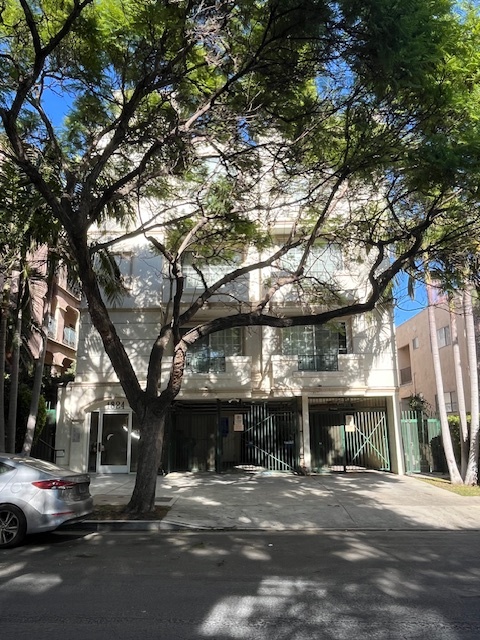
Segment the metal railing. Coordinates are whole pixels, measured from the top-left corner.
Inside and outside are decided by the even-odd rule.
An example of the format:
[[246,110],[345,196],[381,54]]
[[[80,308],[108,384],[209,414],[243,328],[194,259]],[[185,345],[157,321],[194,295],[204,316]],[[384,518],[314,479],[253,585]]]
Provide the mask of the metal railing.
[[298,355],[298,367],[299,371],[338,371],[338,354],[334,353],[327,354],[306,354]]
[[68,346],[74,348],[76,347],[77,339],[77,334],[75,330],[73,328],[69,327],[64,327],[63,334],[63,343]]
[[57,449],[49,443],[40,438],[33,443],[31,453],[32,457],[51,462],[56,463],[57,459],[61,458],[65,456],[65,449]]
[[188,370],[194,373],[222,373],[226,371],[226,360],[225,356],[211,356],[203,354],[187,354],[186,366]]
[[48,337],[53,338],[51,339],[56,339],[57,329],[57,323],[55,319],[54,318],[50,318],[48,322]]

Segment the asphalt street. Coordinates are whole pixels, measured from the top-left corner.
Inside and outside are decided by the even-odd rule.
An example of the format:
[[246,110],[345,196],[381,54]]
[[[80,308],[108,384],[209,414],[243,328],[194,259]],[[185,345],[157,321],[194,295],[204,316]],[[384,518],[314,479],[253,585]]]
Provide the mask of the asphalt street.
[[128,640],[179,640],[183,639],[216,640],[378,640],[477,640],[480,636],[480,533],[476,531],[337,531],[313,532],[196,532],[51,534],[31,537],[23,548],[0,551],[0,626],[2,638],[47,640]]

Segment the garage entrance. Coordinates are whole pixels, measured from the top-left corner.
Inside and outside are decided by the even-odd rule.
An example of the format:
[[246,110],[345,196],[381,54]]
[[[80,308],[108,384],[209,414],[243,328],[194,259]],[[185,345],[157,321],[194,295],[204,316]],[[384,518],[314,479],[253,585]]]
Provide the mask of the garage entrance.
[[361,469],[391,470],[389,448],[386,407],[373,408],[354,406],[342,408],[335,406],[328,407],[322,406],[310,406],[310,442],[312,461],[312,470],[317,472],[342,471]]
[[292,471],[298,466],[298,415],[295,402],[270,402],[226,401],[199,403],[192,403],[182,401],[176,403],[171,413],[167,433],[167,452],[166,471],[226,471],[239,467],[255,469],[260,468],[269,470]]

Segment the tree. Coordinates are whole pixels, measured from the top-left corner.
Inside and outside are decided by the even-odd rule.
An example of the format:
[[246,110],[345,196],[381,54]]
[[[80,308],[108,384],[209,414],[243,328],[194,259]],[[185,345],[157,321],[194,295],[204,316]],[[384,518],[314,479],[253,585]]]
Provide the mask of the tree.
[[437,395],[438,410],[441,424],[443,446],[448,469],[452,484],[463,484],[463,479],[458,469],[454,453],[445,402],[444,390],[437,335],[437,330],[435,316],[435,302],[434,287],[432,283],[430,274],[427,268],[425,278],[426,282],[428,301],[428,312],[430,340]]
[[[478,364],[473,303],[475,288],[478,284],[478,243],[475,236],[460,237],[445,250],[438,252],[434,261],[428,262],[428,256],[424,256],[425,261],[420,270],[416,264],[414,268],[417,280],[423,279],[427,288],[429,329],[440,419],[442,426],[442,439],[451,481],[458,484],[476,485],[478,481],[479,433],[480,426],[478,374]],[[435,316],[434,309],[438,300],[438,291],[442,294],[442,303],[447,296],[450,321],[458,404],[461,465],[460,473],[453,452],[451,433],[449,428],[443,390],[443,379],[438,349]],[[464,319],[466,340],[467,362],[462,363],[458,344],[457,315],[461,315]],[[468,371],[471,403],[471,414],[467,416],[465,401],[464,376],[462,371]]]
[[[478,472],[478,382],[477,359],[471,299],[473,286],[478,283],[478,245],[475,234],[453,234],[441,250],[429,255],[427,250],[416,263],[414,259],[409,269],[417,279],[424,280],[429,296],[429,318],[431,339],[443,440],[451,481],[476,485]],[[478,46],[479,26],[477,6],[465,2],[459,14],[462,34],[455,52],[448,58],[448,67],[455,72],[450,77],[450,87],[451,107],[449,116],[441,126],[437,127],[434,137],[443,140],[432,157],[437,158],[440,150],[445,161],[446,179],[450,175],[451,185],[457,184],[458,189],[453,191],[458,202],[452,217],[447,223],[450,229],[453,221],[459,217],[474,215],[478,204],[478,185],[473,181],[469,181],[467,153],[460,181],[456,183],[450,170],[456,165],[455,150],[459,145],[475,147],[478,143],[478,126],[473,115],[479,112],[477,89],[480,78],[479,72],[480,52]],[[460,414],[461,462],[461,473],[459,473],[453,454],[444,401],[442,375],[438,360],[434,311],[432,275],[435,282],[450,298],[452,336]],[[463,397],[464,393],[456,335],[455,311],[452,307],[452,299],[460,300],[459,311],[465,320],[467,339],[467,352],[472,410],[469,430]],[[438,233],[437,229],[430,229],[428,233]]]
[[[204,337],[230,327],[255,326],[283,327],[325,323],[334,318],[367,312],[388,295],[391,280],[421,249],[433,253],[472,224],[474,216],[447,225],[466,162],[473,177],[479,169],[470,147],[457,144],[459,132],[450,130],[451,82],[457,71],[448,64],[461,36],[458,20],[446,0],[414,1],[404,7],[392,0],[332,3],[320,0],[236,1],[223,0],[140,3],[130,0],[72,0],[68,2],[6,0],[0,12],[0,115],[3,127],[2,162],[14,165],[40,196],[62,228],[79,275],[92,320],[140,426],[139,461],[135,488],[128,509],[141,514],[152,509],[166,413],[180,390],[188,347]],[[116,243],[136,233],[147,237],[164,259],[172,293],[163,310],[164,321],[152,346],[143,388],[102,298],[100,263],[121,281],[112,254]],[[346,298],[334,283],[310,275],[308,266],[313,247],[335,241],[354,247],[365,262],[366,290]],[[197,321],[198,312],[227,284],[274,264],[282,267],[260,300],[249,310],[238,307],[207,322]],[[271,310],[276,293],[291,285],[305,289],[316,304],[287,317]],[[203,287],[189,307],[182,305],[187,252]],[[278,213],[287,209],[293,222],[281,246],[274,246],[270,232]],[[203,273],[204,265],[215,261],[231,266],[217,282],[208,282]],[[49,113],[49,100],[58,93],[67,106],[62,124]],[[168,382],[160,389],[161,364],[169,348],[174,354]],[[239,266],[234,255],[247,244],[263,251]],[[151,217],[134,227],[137,202],[150,203]],[[127,230],[119,236],[100,237],[111,219]],[[427,247],[424,242],[425,232],[433,226],[443,229]],[[287,269],[283,263],[294,251],[299,259]]]
[[460,350],[458,337],[457,318],[457,309],[455,303],[455,299],[451,292],[448,296],[449,312],[451,332],[452,348],[453,354],[459,417],[459,431],[460,447],[461,467],[460,472],[463,479],[465,479],[468,461],[469,439],[469,432],[468,427],[464,388],[464,380]]
[[[46,215],[42,200],[21,176],[14,165],[3,163],[0,167],[0,188],[2,195],[0,206],[2,261],[0,268],[0,277],[2,284],[2,297],[0,343],[0,450],[14,452],[17,424],[18,404],[17,399],[21,369],[28,370],[31,364],[32,355],[29,348],[32,331],[37,330],[33,311],[35,292],[31,292],[43,278],[44,265],[35,257],[41,246],[49,245],[56,248],[50,251],[51,255],[61,255],[61,246],[55,240],[56,222]],[[30,430],[34,433],[43,372],[43,359],[40,363],[34,383],[35,392],[32,397],[32,411]],[[7,358],[7,345],[9,346],[10,380],[9,393],[8,424],[5,429],[5,382]],[[53,272],[47,285],[46,301],[53,292]],[[48,303],[43,322],[48,322]]]
[[56,264],[55,260],[52,256],[46,265],[46,286],[47,288],[43,302],[43,315],[41,324],[38,330],[40,338],[39,352],[34,364],[34,369],[32,391],[30,408],[26,426],[26,431],[24,441],[22,445],[22,455],[30,455],[36,429],[37,425],[37,419],[42,388],[42,384],[47,346],[48,328],[51,315],[51,309],[55,283],[55,271]]
[[479,412],[478,362],[476,345],[472,299],[472,289],[471,285],[467,284],[463,292],[463,304],[465,315],[465,323],[467,343],[467,354],[470,377],[471,391],[471,410],[470,433],[470,444],[467,469],[465,476],[465,484],[474,485],[478,482],[479,433],[480,429]]

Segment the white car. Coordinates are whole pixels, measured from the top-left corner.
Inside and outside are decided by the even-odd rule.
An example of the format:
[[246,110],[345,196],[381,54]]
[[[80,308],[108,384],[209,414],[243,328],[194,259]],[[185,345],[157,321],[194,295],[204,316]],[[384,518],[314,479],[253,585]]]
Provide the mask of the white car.
[[21,544],[27,534],[50,531],[67,522],[85,519],[93,510],[93,499],[89,491],[90,479],[89,474],[80,474],[45,461],[18,455],[0,453],[0,549],[11,547]]

